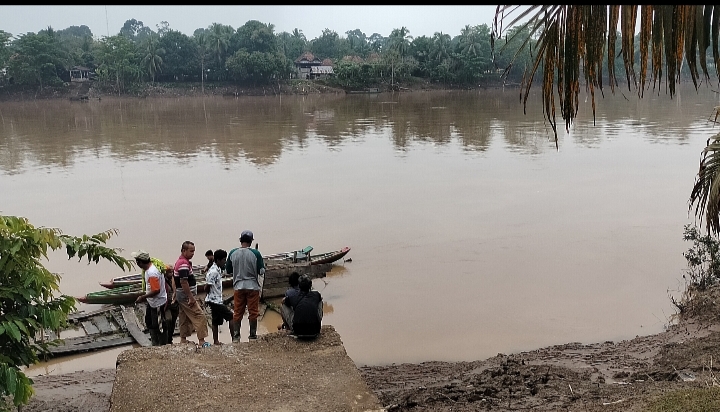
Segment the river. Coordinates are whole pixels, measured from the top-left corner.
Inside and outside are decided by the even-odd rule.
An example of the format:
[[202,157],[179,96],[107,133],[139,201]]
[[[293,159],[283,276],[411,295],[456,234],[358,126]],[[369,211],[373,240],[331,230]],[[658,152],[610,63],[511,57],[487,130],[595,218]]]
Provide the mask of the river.
[[[204,263],[204,250],[236,247],[241,230],[252,230],[263,254],[313,247],[317,253],[351,247],[350,262],[340,262],[325,280],[314,281],[329,308],[323,321],[339,331],[348,353],[358,366],[408,362],[474,360],[553,344],[620,340],[661,331],[675,312],[668,295],[679,296],[685,260],[681,254],[690,246],[682,241],[683,226],[693,221],[687,202],[706,139],[716,133],[708,119],[719,96],[703,85],[698,94],[690,85],[671,100],[665,93],[647,92],[643,100],[625,90],[598,99],[594,125],[589,98],[581,97],[578,121],[566,132],[560,118],[558,148],[541,112],[539,97],[532,95],[525,115],[516,89],[364,95],[327,95],[226,98],[129,99],[105,98],[84,103],[55,100],[0,103],[0,213],[28,217],[35,225],[52,226],[75,235],[117,228],[120,234],[109,242],[129,258],[131,250],[144,249],[169,263],[174,261],[184,240],[196,242],[196,264]],[[99,289],[99,282],[124,273],[111,265],[79,263],[54,252],[46,266],[62,275],[61,292],[76,296]],[[34,367],[41,374],[112,366],[120,348]],[[265,330],[272,330],[279,317],[266,321]]]

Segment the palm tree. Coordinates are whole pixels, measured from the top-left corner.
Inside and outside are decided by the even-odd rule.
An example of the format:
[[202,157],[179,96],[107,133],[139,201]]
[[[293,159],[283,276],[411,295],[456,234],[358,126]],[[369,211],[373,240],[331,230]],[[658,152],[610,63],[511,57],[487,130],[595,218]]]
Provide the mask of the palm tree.
[[477,32],[476,28],[469,25],[466,25],[461,31],[459,41],[462,54],[476,56],[480,53],[479,52],[481,47],[480,42],[479,35]]
[[[502,37],[503,27],[512,27],[520,21],[527,19],[518,33],[522,33],[523,46],[518,49],[515,56],[537,35],[537,42],[534,60],[530,69],[523,78],[523,101],[527,101],[533,78],[539,67],[543,67],[542,83],[543,111],[554,132],[557,146],[554,90],[558,90],[561,116],[568,130],[578,111],[581,74],[592,97],[593,116],[595,116],[595,88],[603,90],[603,60],[607,42],[607,70],[611,92],[617,85],[615,67],[617,28],[620,23],[621,53],[629,90],[633,85],[641,99],[650,82],[659,88],[664,78],[672,99],[682,66],[686,64],[697,90],[699,79],[698,62],[704,78],[709,81],[708,64],[706,56],[708,46],[712,48],[713,63],[717,73],[720,62],[719,46],[720,12],[717,5],[556,5],[510,6],[497,6],[493,27],[493,39]],[[708,139],[707,147],[703,150],[698,174],[690,196],[690,209],[694,208],[695,217],[705,219],[707,231],[720,235],[720,134]],[[635,73],[635,34],[639,10],[640,21],[639,40],[639,73]]]
[[156,74],[162,71],[163,60],[161,56],[165,54],[165,49],[158,47],[157,35],[149,36],[145,45],[145,53],[142,61],[142,65],[147,68],[147,72],[151,76],[153,84],[155,82]]
[[209,35],[205,32],[195,32],[197,33],[194,37],[197,49],[196,50],[197,56],[200,61],[201,65],[201,91],[204,95],[204,93],[205,62],[209,54],[210,48],[209,39]]
[[211,46],[211,53],[217,60],[219,65],[222,66],[232,33],[232,27],[223,25],[218,23],[213,23],[209,29],[209,39]]
[[392,49],[396,50],[402,59],[408,54],[413,37],[409,35],[409,31],[404,25],[399,29],[393,29],[389,38],[390,44]]
[[295,28],[292,33],[292,36],[297,39],[304,41],[302,42],[307,42],[306,36],[303,34],[302,30]]
[[431,58],[439,63],[450,56],[451,38],[448,34],[445,34],[441,32],[435,32],[433,38],[433,46],[434,46]]

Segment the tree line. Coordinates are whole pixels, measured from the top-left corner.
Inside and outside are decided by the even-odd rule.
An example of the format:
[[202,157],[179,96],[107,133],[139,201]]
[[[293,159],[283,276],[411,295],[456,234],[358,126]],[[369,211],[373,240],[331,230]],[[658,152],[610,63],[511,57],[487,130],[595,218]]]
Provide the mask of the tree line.
[[[326,81],[338,87],[353,88],[415,81],[419,78],[444,85],[469,86],[492,82],[520,83],[531,62],[536,40],[525,26],[511,27],[492,49],[491,29],[485,24],[465,26],[456,37],[438,31],[432,36],[412,36],[406,27],[393,29],[387,37],[375,32],[370,37],[359,29],[349,30],[343,36],[330,29],[324,29],[319,37],[310,40],[297,28],[290,32],[275,33],[274,25],[251,20],[236,29],[229,25],[214,23],[206,28],[197,28],[191,36],[172,29],[164,20],[153,30],[141,21],[130,19],[125,22],[118,34],[97,39],[86,25],[72,26],[62,30],[46,29],[14,36],[0,29],[0,84],[10,83],[32,87],[61,86],[70,80],[69,68],[83,66],[94,71],[98,85],[118,93],[127,92],[135,86],[145,83],[218,82],[230,82],[243,85],[263,85],[290,80],[296,77],[294,61],[307,51],[321,60],[329,59],[334,68],[334,76]],[[623,66],[618,66],[617,72],[623,72]]]

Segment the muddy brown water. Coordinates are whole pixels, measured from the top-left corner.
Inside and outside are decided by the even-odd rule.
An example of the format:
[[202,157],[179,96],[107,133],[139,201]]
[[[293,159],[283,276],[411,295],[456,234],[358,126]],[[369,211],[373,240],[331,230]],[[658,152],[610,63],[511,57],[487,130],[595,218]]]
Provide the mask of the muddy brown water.
[[[473,360],[559,343],[619,340],[661,331],[674,311],[667,294],[679,288],[688,245],[682,241],[683,225],[689,222],[687,202],[705,140],[716,132],[707,120],[719,96],[704,86],[699,93],[685,87],[675,99],[649,92],[642,101],[627,91],[599,99],[594,126],[590,102],[582,96],[579,118],[567,133],[560,124],[558,150],[534,95],[524,115],[517,91],[427,92],[351,96],[335,95],[229,98],[110,99],[80,104],[61,100],[0,103],[0,212],[28,217],[35,225],[59,227],[68,234],[95,233],[115,227],[120,233],[110,243],[128,257],[133,250],[144,249],[169,263],[175,260],[184,239],[196,242],[195,263],[204,263],[204,250],[236,247],[241,230],[253,230],[261,251],[268,254],[311,246],[322,252],[350,246],[352,262],[340,262],[327,279],[314,283],[332,309],[324,319],[339,331],[349,355],[360,366],[403,362]],[[66,260],[60,252],[52,254],[47,267],[62,274],[61,292],[77,296],[99,289],[98,282],[124,274],[109,264],[91,265]],[[114,366],[117,349],[39,365],[37,374]]]

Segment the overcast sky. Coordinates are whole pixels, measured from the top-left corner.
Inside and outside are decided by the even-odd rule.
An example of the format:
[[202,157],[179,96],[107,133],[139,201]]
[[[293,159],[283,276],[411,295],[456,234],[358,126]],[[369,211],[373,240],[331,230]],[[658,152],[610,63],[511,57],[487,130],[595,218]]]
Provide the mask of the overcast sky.
[[0,6],[0,29],[15,35],[38,31],[50,26],[58,30],[73,26],[88,25],[96,38],[117,34],[126,20],[134,18],[155,31],[160,21],[167,21],[172,29],[191,35],[195,29],[218,23],[229,25],[236,29],[251,19],[275,25],[275,32],[291,31],[295,28],[301,29],[309,40],[319,36],[325,27],[344,35],[347,30],[359,29],[368,36],[376,32],[387,37],[393,28],[408,27],[411,36],[432,36],[437,30],[455,37],[464,25],[486,24],[491,28],[496,6]]

